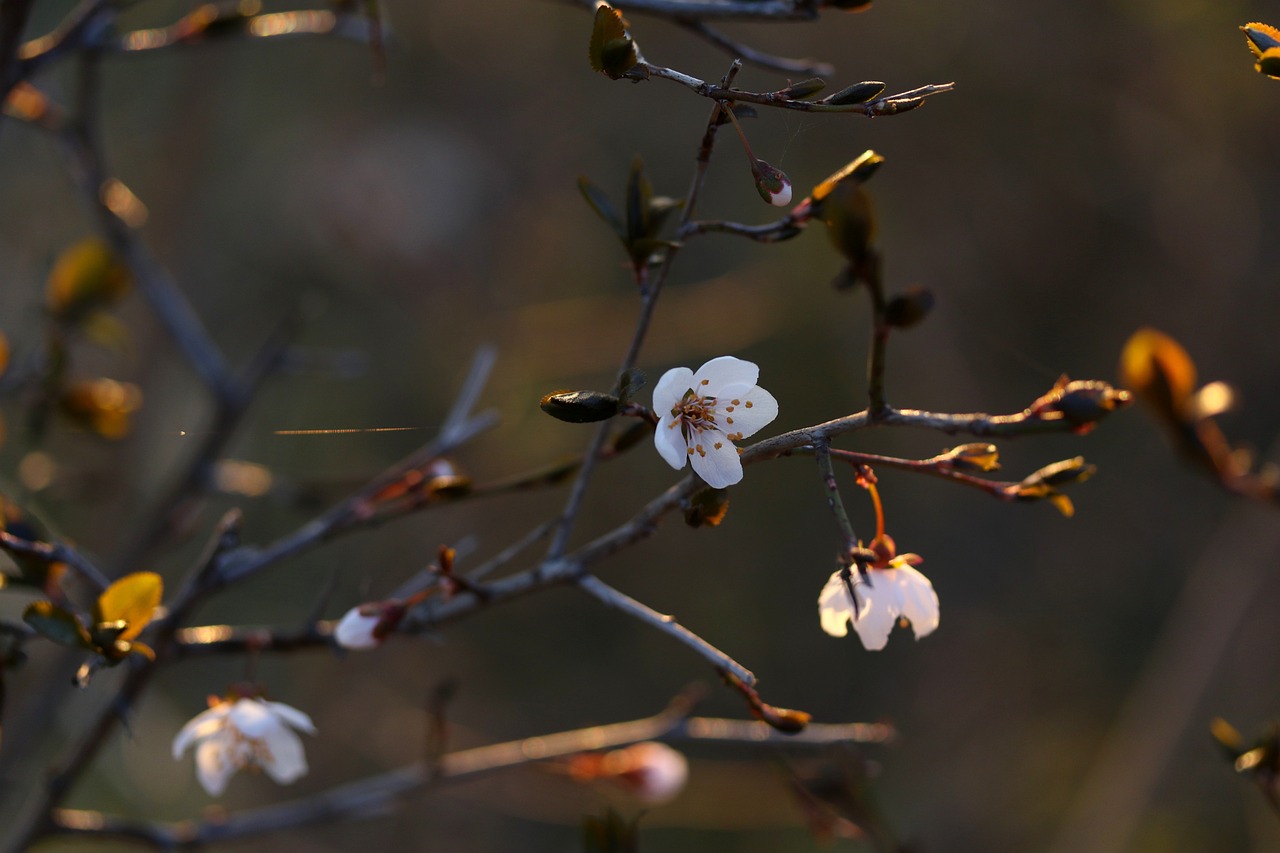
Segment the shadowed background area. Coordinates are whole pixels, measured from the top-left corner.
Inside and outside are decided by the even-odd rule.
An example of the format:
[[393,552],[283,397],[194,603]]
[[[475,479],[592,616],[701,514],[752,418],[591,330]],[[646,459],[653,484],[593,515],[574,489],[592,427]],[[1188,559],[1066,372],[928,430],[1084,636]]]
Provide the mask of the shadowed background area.
[[[614,82],[588,68],[589,15],[563,3],[389,3],[388,68],[378,84],[367,48],[340,41],[222,42],[104,62],[102,147],[109,167],[151,210],[142,233],[233,361],[243,365],[283,316],[304,316],[293,366],[269,381],[229,444],[228,456],[266,466],[274,486],[264,495],[213,498],[183,544],[144,566],[117,563],[207,425],[208,397],[137,293],[115,312],[130,333],[123,351],[78,345],[76,373],[137,382],[145,398],[128,437],[113,443],[56,421],[37,446],[24,435],[22,400],[2,401],[9,434],[0,454],[5,490],[52,520],[60,534],[113,570],[155,569],[175,584],[224,508],[243,508],[246,542],[270,542],[433,435],[478,345],[497,345],[497,369],[482,399],[503,421],[455,458],[476,480],[490,480],[582,451],[592,429],[546,418],[536,404],[551,389],[611,387],[639,306],[620,245],[578,195],[581,174],[620,200],[628,165],[639,154],[659,194],[684,195],[710,103],[667,81]],[[1014,481],[1050,462],[1083,453],[1100,473],[1071,492],[1078,514],[1067,520],[1046,503],[1006,504],[936,479],[880,471],[890,534],[924,561],[941,601],[941,628],[918,643],[899,630],[881,653],[821,633],[815,603],[840,544],[812,458],[779,459],[748,469],[721,528],[693,530],[668,517],[654,536],[598,567],[605,581],[683,622],[756,672],[764,699],[829,721],[893,720],[899,740],[867,751],[878,767],[874,794],[900,835],[922,850],[1178,851],[1276,849],[1280,822],[1213,746],[1207,724],[1220,715],[1251,735],[1280,714],[1279,515],[1229,498],[1178,460],[1151,417],[1134,406],[1089,434],[1001,442],[1003,472]],[[1275,333],[1280,209],[1280,84],[1255,74],[1238,25],[1279,15],[1269,4],[1216,0],[953,4],[928,0],[882,0],[864,14],[827,13],[816,24],[726,24],[725,31],[764,50],[833,62],[832,88],[870,78],[896,91],[953,80],[957,88],[907,115],[876,119],[767,110],[744,124],[756,154],[789,173],[799,195],[868,147],[887,158],[867,188],[877,203],[888,290],[923,284],[938,297],[928,321],[890,340],[887,387],[892,405],[941,411],[1018,412],[1060,376],[1112,379],[1123,341],[1144,324],[1178,337],[1207,379],[1230,381],[1241,403],[1223,428],[1267,459],[1280,417]],[[289,789],[241,775],[221,801],[230,810],[315,792],[422,755],[425,699],[442,678],[458,678],[451,745],[460,747],[648,715],[709,668],[670,639],[565,588],[492,608],[425,638],[399,638],[372,654],[263,656],[254,669],[273,697],[312,713],[321,735],[307,744],[312,773]],[[664,370],[729,353],[755,362],[782,412],[762,437],[864,409],[869,310],[865,294],[832,289],[841,262],[818,226],[787,243],[763,247],[723,234],[697,238],[680,255],[639,361],[652,384]],[[564,486],[437,509],[327,545],[215,599],[195,621],[293,626],[388,593],[450,543],[461,543],[460,571],[499,551],[563,505]],[[575,850],[580,816],[637,804],[532,767],[416,798],[394,814],[239,843],[233,849]],[[0,133],[0,326],[18,355],[43,345],[42,290],[54,257],[93,229],[49,136],[9,121]],[[774,752],[695,747],[686,793],[643,817],[642,849],[662,852],[815,850]],[[246,669],[242,658],[191,661],[166,670],[68,804],[167,820],[195,816],[211,802],[168,750],[174,732]],[[75,665],[34,643],[27,666],[8,677],[0,787],[12,790],[35,780],[117,674],[46,707],[34,702],[43,681],[67,681]],[[645,445],[597,471],[575,544],[624,521],[677,476]],[[735,137],[721,134],[699,214],[760,224],[768,220]],[[718,80],[729,58],[667,22],[631,14],[632,31],[649,61]],[[962,440],[935,433],[876,430],[839,439],[837,447],[924,458]],[[145,2],[126,12],[128,26],[159,26],[190,10],[184,3]],[[18,466],[38,446],[56,467],[37,491],[21,484]],[[871,503],[844,475],[844,495],[859,534],[875,533]],[[742,702],[717,685],[700,711],[741,717]],[[70,101],[75,74],[61,65],[37,81]],[[52,28],[70,4],[39,2],[30,32]],[[783,77],[747,67],[740,88],[776,89]],[[405,431],[283,435],[280,431],[387,428]],[[0,616],[13,619],[28,598],[0,599]]]

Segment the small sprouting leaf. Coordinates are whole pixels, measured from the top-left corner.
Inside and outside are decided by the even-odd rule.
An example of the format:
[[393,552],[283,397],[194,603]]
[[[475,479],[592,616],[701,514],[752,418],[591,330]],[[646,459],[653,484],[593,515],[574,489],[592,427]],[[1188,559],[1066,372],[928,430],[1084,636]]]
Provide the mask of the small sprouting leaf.
[[943,454],[943,458],[955,469],[967,471],[988,472],[1000,469],[997,445],[986,443],[978,442],[965,444],[950,449]]
[[125,627],[116,638],[120,641],[127,643],[137,637],[151,620],[162,599],[163,582],[160,576],[153,572],[137,572],[125,576],[112,583],[99,597],[94,608],[94,624],[124,622]]
[[645,373],[640,368],[631,367],[620,376],[618,396],[619,405],[626,404],[646,385],[647,379]]
[[683,208],[685,200],[662,196],[651,197],[649,208],[649,229],[651,235],[656,235],[660,230],[671,212]]
[[837,105],[859,104],[868,102],[882,94],[885,89],[885,83],[878,81],[863,81],[849,86],[818,101],[817,103]]
[[133,281],[130,272],[110,245],[98,238],[88,238],[62,251],[49,275],[46,286],[46,300],[48,308],[54,316],[66,321],[76,320],[95,307],[117,300],[128,292]]
[[1041,483],[1053,488],[1086,481],[1096,473],[1096,466],[1085,462],[1084,457],[1078,456],[1071,459],[1063,460],[1044,467],[1030,475],[1021,482],[1025,486],[1034,486]]
[[858,183],[865,182],[876,170],[880,164],[884,162],[884,157],[871,150],[867,150],[823,181],[810,193],[810,197],[815,204],[823,200],[842,182],[849,178],[854,178]]
[[626,192],[626,218],[628,238],[632,241],[652,237],[649,225],[650,208],[652,199],[652,187],[644,173],[643,160],[637,156],[633,161],[629,171]]
[[587,202],[596,213],[618,236],[625,243],[627,239],[627,233],[621,217],[607,196],[585,177],[580,177],[578,183],[580,191]]
[[1168,419],[1178,421],[1184,418],[1187,405],[1196,386],[1197,377],[1195,364],[1185,350],[1172,338],[1152,328],[1144,328],[1133,334],[1123,348],[1120,363],[1121,381],[1142,396]]
[[684,511],[685,522],[691,527],[716,527],[723,521],[727,514],[729,504],[728,489],[705,489],[696,494]]
[[1255,70],[1264,75],[1274,79],[1280,79],[1280,47],[1272,47],[1263,52],[1258,58],[1255,64]]
[[869,266],[874,252],[873,247],[876,237],[877,225],[872,201],[860,184],[854,181],[840,182],[822,204],[822,215],[832,244],[849,263],[855,280],[863,279],[872,271]]
[[931,291],[923,287],[913,286],[902,293],[894,296],[888,302],[885,309],[885,321],[888,325],[899,328],[909,328],[923,321],[933,307],[934,297]]
[[1240,27],[1246,36],[1247,46],[1256,57],[1260,57],[1270,49],[1280,47],[1280,31],[1266,23],[1252,22]]
[[39,634],[60,645],[77,648],[94,649],[88,633],[75,615],[46,601],[37,601],[30,604],[23,612],[23,621]]
[[626,23],[619,11],[607,5],[600,5],[596,11],[589,48],[589,57],[593,70],[603,73],[613,79],[618,79],[637,64],[639,53],[634,41],[626,31]]
[[549,415],[563,421],[574,423],[586,423],[602,421],[613,417],[618,413],[619,400],[616,396],[596,391],[566,391],[555,392],[545,395],[540,402],[540,408]]
[[1047,500],[1066,518],[1073,518],[1075,511],[1073,503],[1068,496],[1060,493],[1052,493],[1047,496]]

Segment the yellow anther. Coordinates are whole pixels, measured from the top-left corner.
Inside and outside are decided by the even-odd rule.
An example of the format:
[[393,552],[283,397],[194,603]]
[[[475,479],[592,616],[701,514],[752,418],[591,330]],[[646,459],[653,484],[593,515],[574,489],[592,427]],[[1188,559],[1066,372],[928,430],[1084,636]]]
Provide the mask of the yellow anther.
[[744,404],[747,408],[751,408],[754,404],[750,401],[748,401]]

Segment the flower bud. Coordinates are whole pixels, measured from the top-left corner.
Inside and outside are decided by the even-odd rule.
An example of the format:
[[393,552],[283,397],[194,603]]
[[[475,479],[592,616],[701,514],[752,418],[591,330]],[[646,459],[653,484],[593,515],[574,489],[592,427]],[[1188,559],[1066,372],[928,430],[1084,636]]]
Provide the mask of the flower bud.
[[607,778],[622,787],[643,803],[654,805],[672,800],[683,789],[688,777],[688,763],[683,754],[664,744],[651,741],[639,743],[607,753],[604,757],[603,764]]
[[752,172],[755,179],[757,190],[763,200],[772,205],[781,207],[789,204],[792,198],[792,185],[785,173],[762,160],[756,159],[753,163]]
[[865,103],[879,96],[885,90],[885,83],[877,81],[866,81],[856,83],[822,99],[816,103],[837,105],[858,104]]
[[613,395],[595,391],[573,391],[563,390],[549,393],[541,399],[540,406],[543,411],[560,420],[573,423],[586,423],[606,420],[618,414],[619,399]]
[[109,244],[97,238],[87,238],[62,252],[50,273],[46,285],[46,303],[51,313],[60,319],[71,321],[102,305],[116,301],[128,293],[132,284],[132,275]]
[[334,629],[333,636],[336,643],[346,649],[362,650],[374,648],[381,644],[381,638],[376,635],[376,630],[382,620],[381,608],[376,605],[361,605],[349,610],[340,620]]
[[789,85],[783,89],[778,90],[776,94],[789,99],[796,100],[805,98],[817,93],[826,87],[826,82],[819,77],[811,77]]
[[934,301],[933,293],[925,288],[917,286],[909,288],[903,293],[892,297],[888,302],[885,309],[885,321],[888,325],[899,328],[909,328],[923,321],[933,307]]
[[1085,462],[1082,455],[1071,459],[1063,460],[1044,467],[1030,475],[1022,481],[1021,485],[1032,487],[1042,484],[1054,488],[1084,481],[1090,478],[1096,471],[1096,466]]
[[979,443],[969,443],[952,448],[944,453],[938,460],[948,465],[953,469],[982,472],[989,472],[999,469],[998,454],[997,447],[993,444]]

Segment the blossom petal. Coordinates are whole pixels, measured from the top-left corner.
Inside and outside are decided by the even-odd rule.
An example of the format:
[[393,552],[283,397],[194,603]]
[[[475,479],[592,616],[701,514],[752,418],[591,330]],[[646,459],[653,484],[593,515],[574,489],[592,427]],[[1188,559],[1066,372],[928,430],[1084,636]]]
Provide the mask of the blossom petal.
[[847,588],[841,578],[841,572],[837,571],[832,574],[820,593],[818,601],[821,628],[830,635],[844,638],[848,632],[848,623],[855,617],[855,607]]
[[869,577],[856,587],[863,602],[853,622],[853,626],[865,648],[869,650],[880,650],[884,648],[901,611],[901,592],[896,585],[887,582],[881,577],[882,571],[872,569]]
[[660,416],[668,416],[672,408],[680,402],[687,391],[693,388],[695,381],[693,372],[685,367],[678,367],[669,370],[661,377],[655,386],[653,392],[654,412]]
[[902,604],[901,615],[908,619],[911,624],[916,639],[926,636],[939,626],[939,600],[930,581],[924,575],[908,565],[904,564],[882,573],[891,576],[893,582],[900,589]]
[[655,447],[664,460],[674,468],[680,470],[687,464],[688,456],[688,445],[678,422],[673,420],[668,413],[661,417],[655,430],[654,439]]
[[268,701],[264,703],[273,714],[294,728],[315,735],[317,731],[311,718],[305,713],[284,703]]
[[205,739],[223,728],[230,706],[225,703],[221,703],[199,714],[185,724],[174,739],[172,746],[174,760],[180,759],[192,743]]
[[767,391],[757,386],[752,386],[744,391],[730,391],[731,396],[721,397],[718,403],[719,418],[718,422],[727,433],[739,433],[744,437],[752,435],[774,420],[778,413],[778,404],[775,398]]
[[707,362],[700,367],[693,378],[696,384],[692,386],[701,394],[704,387],[710,395],[719,395],[724,388],[737,385],[744,386],[755,386],[759,376],[759,368],[756,364],[731,356],[721,356]]
[[256,739],[270,736],[272,732],[283,728],[282,721],[268,708],[266,703],[258,699],[242,698],[233,705],[229,714],[229,723],[248,737]]
[[723,433],[716,431],[708,431],[701,434],[697,440],[702,452],[695,451],[689,458],[695,471],[713,488],[723,488],[740,482],[743,477],[742,465],[736,448]]
[[298,735],[289,728],[282,727],[264,739],[266,754],[260,757],[260,764],[270,777],[279,784],[290,784],[309,772],[302,742]]
[[230,731],[223,731],[201,742],[196,751],[197,779],[210,796],[218,796],[222,794],[231,776],[245,764],[248,758],[248,753],[243,741],[238,741]]

